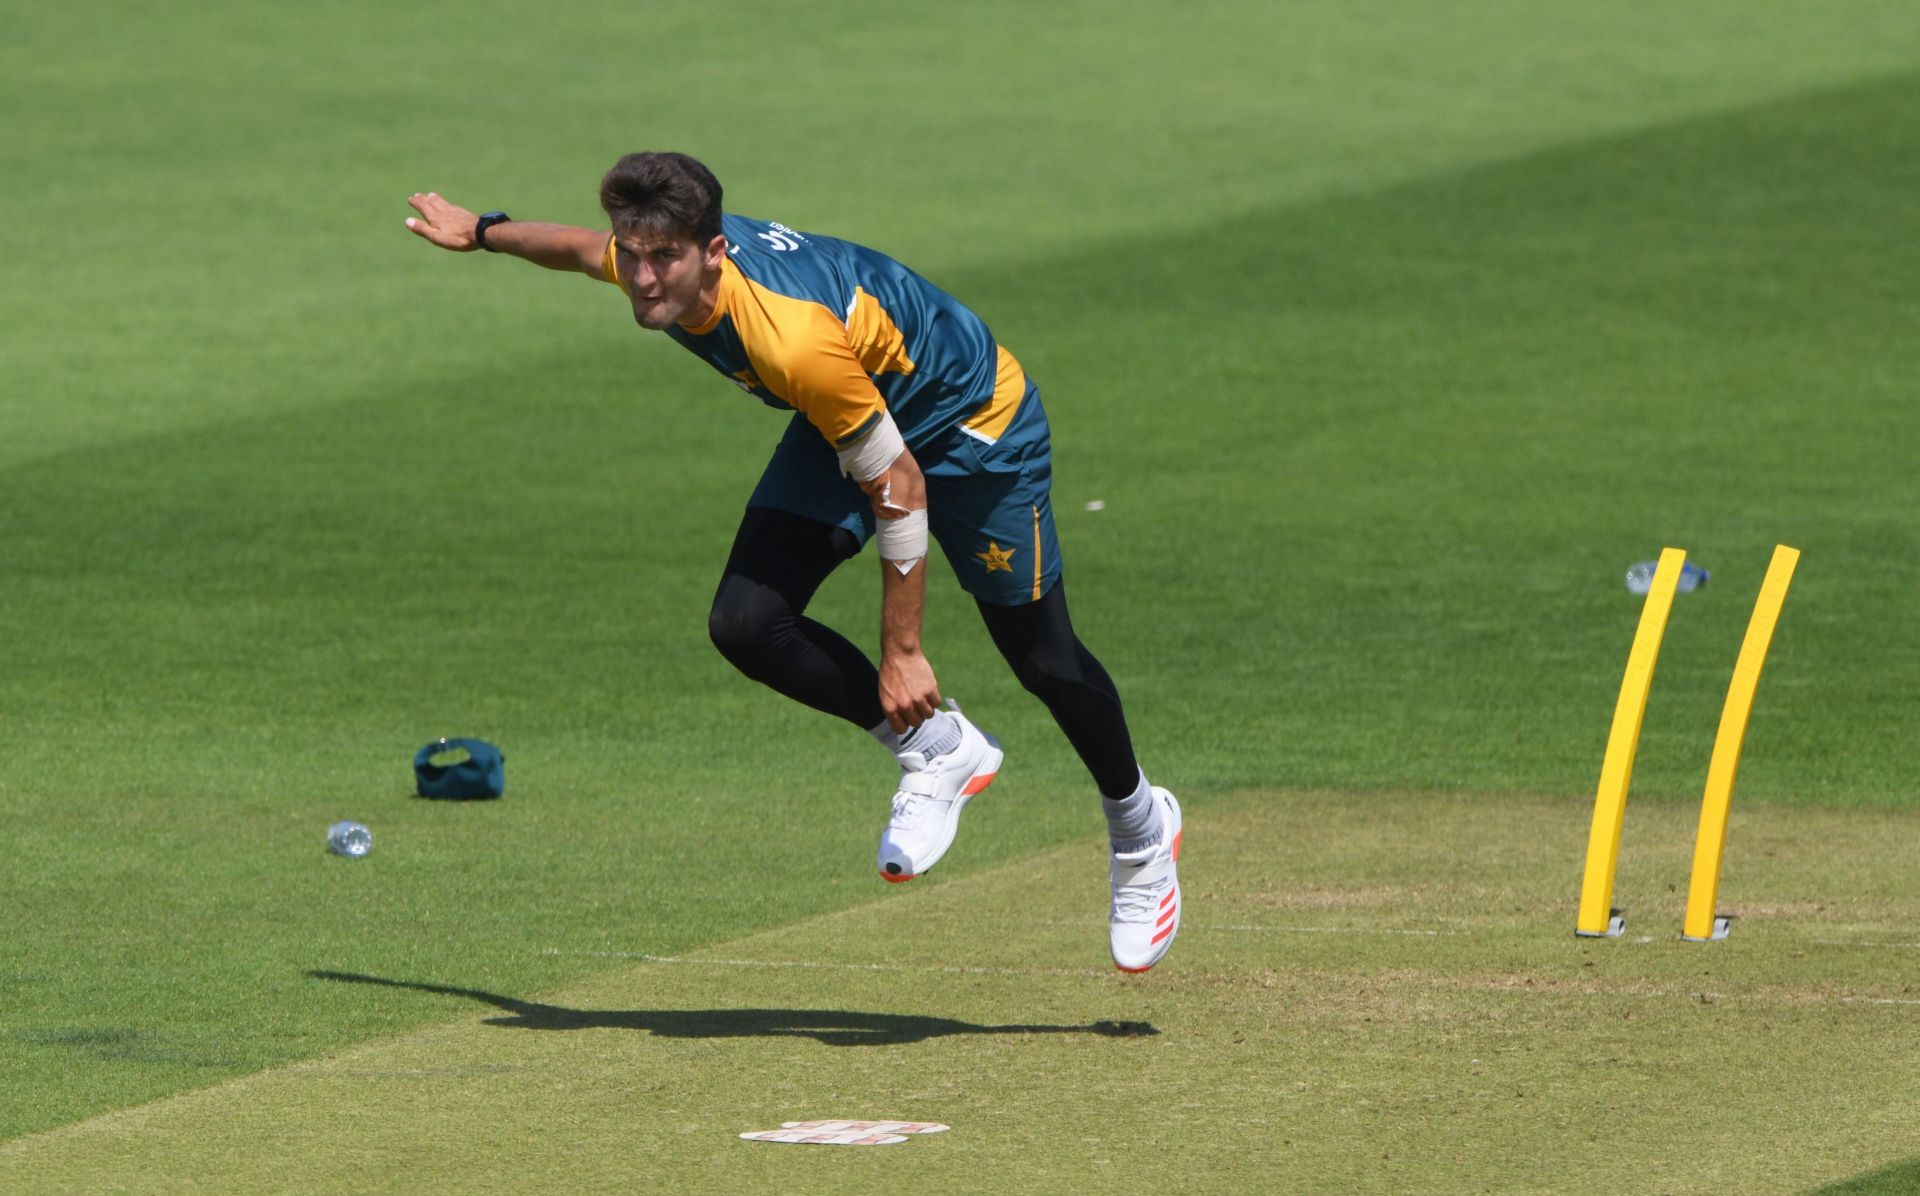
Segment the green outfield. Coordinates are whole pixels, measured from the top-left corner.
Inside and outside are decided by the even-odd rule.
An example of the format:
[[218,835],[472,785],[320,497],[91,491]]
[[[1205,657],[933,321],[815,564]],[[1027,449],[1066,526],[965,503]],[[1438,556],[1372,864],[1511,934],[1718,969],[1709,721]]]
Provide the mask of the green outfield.
[[[1914,990],[1919,660],[1905,631],[1920,574],[1914,409],[1920,42],[1899,4],[1223,3],[967,4],[910,19],[896,6],[578,6],[535,23],[509,4],[145,10],[36,9],[0,52],[0,852],[0,1190],[751,1191],[1011,1190],[1899,1192],[1920,1184],[1920,991]],[[1101,824],[1080,764],[1004,668],[943,564],[933,574],[926,641],[944,688],[1008,746],[1006,769],[935,876],[897,892],[871,872],[892,769],[872,744],[737,677],[706,641],[705,613],[742,501],[784,424],[663,338],[638,333],[616,292],[516,262],[435,252],[401,227],[414,190],[524,217],[592,224],[599,171],[635,148],[685,149],[713,165],[738,212],[863,241],[896,255],[975,306],[1043,388],[1054,427],[1057,510],[1077,623],[1120,683],[1145,766],[1186,805],[1188,929],[1153,974],[1122,978],[1106,962]],[[1646,720],[1616,897],[1631,917],[1624,941],[1571,936],[1590,802],[1638,606],[1620,576],[1667,544],[1687,548],[1714,580],[1676,601]],[[1699,791],[1734,656],[1774,543],[1803,551],[1748,732],[1720,900],[1738,928],[1711,948],[1676,943]],[[412,799],[408,760],[423,741],[464,733],[506,749],[508,797],[468,807]],[[952,1132],[884,1149],[835,1151],[739,1142],[739,1132],[834,1116],[941,1120]],[[858,560],[827,584],[814,613],[872,644],[878,567]],[[351,816],[374,830],[367,861],[325,855],[326,825]]]

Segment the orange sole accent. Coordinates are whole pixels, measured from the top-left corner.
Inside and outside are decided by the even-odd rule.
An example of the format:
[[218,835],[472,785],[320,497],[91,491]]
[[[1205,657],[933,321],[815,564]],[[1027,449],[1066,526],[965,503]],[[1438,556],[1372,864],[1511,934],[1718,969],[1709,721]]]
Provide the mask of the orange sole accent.
[[1130,968],[1116,963],[1116,968],[1123,972],[1131,974],[1138,974],[1146,972],[1150,969],[1152,965],[1136,968]]
[[878,873],[884,881],[895,884],[908,882],[915,879],[915,875],[898,875],[890,874],[883,871]]
[[971,779],[961,792],[962,797],[976,794],[985,789],[996,777],[997,773],[980,774]]
[[1177,833],[1174,839],[1172,849],[1172,859],[1178,863],[1184,832],[1184,828],[1182,831]]

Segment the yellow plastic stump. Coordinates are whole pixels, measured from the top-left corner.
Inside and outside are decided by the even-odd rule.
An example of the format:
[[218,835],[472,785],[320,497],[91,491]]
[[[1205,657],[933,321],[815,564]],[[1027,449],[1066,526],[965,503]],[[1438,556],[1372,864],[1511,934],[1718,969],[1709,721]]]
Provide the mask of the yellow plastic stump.
[[1762,669],[1800,553],[1792,547],[1777,544],[1758,597],[1732,677],[1709,766],[1698,831],[1682,937],[1693,942],[1725,937],[1729,923],[1714,916],[1732,793],[1744,739]]
[[1631,648],[1605,753],[1590,834],[1575,934],[1585,937],[1615,937],[1624,930],[1624,920],[1615,917],[1611,902],[1629,783],[1655,666],[1677,586],[1687,557],[1684,549],[1666,547],[1660,555]]

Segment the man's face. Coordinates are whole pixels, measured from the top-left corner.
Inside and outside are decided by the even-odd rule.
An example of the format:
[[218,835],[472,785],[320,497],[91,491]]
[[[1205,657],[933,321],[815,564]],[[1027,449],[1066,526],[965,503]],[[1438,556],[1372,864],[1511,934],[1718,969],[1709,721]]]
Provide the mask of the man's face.
[[636,322],[650,330],[663,330],[677,323],[698,323],[711,312],[712,294],[702,295],[709,281],[716,279],[725,251],[725,238],[716,236],[708,245],[663,234],[639,232],[615,234],[616,255],[621,282],[630,298]]

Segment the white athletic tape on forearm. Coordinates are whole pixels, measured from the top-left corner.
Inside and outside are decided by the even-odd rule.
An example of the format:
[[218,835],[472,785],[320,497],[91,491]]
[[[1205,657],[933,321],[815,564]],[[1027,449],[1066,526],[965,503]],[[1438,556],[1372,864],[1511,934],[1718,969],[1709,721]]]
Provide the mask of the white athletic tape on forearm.
[[927,510],[913,510],[903,518],[879,521],[876,541],[881,558],[894,564],[903,575],[910,573],[915,563],[926,556],[928,549],[928,533]]
[[907,448],[890,413],[883,411],[878,423],[855,444],[838,452],[842,472],[863,483],[870,482],[883,475]]

